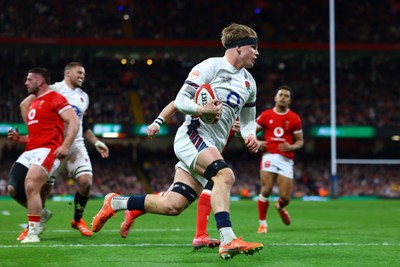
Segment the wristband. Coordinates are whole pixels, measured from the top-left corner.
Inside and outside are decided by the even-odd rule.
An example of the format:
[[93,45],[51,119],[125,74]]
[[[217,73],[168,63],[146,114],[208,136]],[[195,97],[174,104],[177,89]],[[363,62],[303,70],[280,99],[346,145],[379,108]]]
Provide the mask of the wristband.
[[99,140],[97,141],[96,141],[95,145],[94,143],[95,147],[107,148],[106,147],[105,143],[103,143],[103,142]]
[[160,126],[165,122],[165,120],[162,116],[158,116],[154,121],[153,123],[155,123]]

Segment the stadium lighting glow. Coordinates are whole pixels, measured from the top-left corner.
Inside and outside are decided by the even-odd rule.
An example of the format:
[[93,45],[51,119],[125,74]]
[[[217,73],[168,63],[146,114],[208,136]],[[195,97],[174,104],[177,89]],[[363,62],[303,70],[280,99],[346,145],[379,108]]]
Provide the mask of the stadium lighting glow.
[[105,138],[117,138],[119,137],[119,133],[110,132],[106,132],[102,134],[102,137]]
[[122,59],[121,60],[121,64],[125,65],[127,62],[128,61],[124,58]]
[[129,14],[125,14],[123,17],[124,20],[129,20],[130,18]]
[[400,136],[398,135],[393,135],[391,138],[392,141],[400,141]]
[[255,14],[260,14],[261,13],[261,9],[259,8],[255,8],[254,11]]
[[153,60],[151,59],[147,59],[146,62],[146,64],[150,66],[151,65],[153,64]]

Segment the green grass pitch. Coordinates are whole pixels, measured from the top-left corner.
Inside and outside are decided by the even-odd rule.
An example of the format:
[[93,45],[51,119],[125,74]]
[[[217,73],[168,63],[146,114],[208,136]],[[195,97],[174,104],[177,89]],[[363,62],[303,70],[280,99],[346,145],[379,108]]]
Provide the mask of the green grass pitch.
[[[258,225],[256,202],[249,200],[232,201],[231,206],[231,217],[236,235],[242,236],[245,241],[263,242],[264,248],[260,253],[253,256],[239,255],[227,261],[219,259],[218,250],[205,248],[193,253],[191,245],[195,230],[196,202],[179,217],[171,217],[148,214],[140,217],[127,238],[122,240],[119,235],[119,227],[123,219],[123,212],[117,213],[117,218],[111,218],[100,232],[88,238],[81,236],[79,232],[69,227],[73,212],[72,207],[68,202],[59,202],[49,201],[46,207],[53,212],[53,217],[48,223],[45,231],[41,236],[41,242],[33,244],[21,244],[16,238],[22,230],[22,226],[26,221],[26,211],[12,200],[0,200],[0,266],[145,266],[192,266],[245,266],[249,267],[262,266],[400,266],[400,200],[372,200],[356,201],[332,200],[325,202],[305,202],[294,199],[288,208],[292,218],[292,224],[288,226],[284,225],[271,204],[268,216],[269,234],[261,235],[256,233]],[[101,207],[102,200],[90,200],[84,218],[88,223]],[[213,216],[209,216],[209,234],[214,237],[218,237]]]

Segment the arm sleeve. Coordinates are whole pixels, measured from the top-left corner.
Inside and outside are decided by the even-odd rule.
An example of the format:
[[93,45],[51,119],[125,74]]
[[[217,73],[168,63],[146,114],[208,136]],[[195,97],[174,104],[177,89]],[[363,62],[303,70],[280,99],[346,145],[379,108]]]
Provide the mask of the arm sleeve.
[[240,131],[243,138],[244,139],[252,133],[255,137],[256,135],[256,123],[255,118],[256,110],[255,106],[247,107],[245,106],[241,111],[239,116],[240,120],[240,127],[241,131]]
[[178,93],[174,102],[174,107],[184,114],[193,115],[197,114],[198,105],[193,101],[195,95],[196,89],[190,85],[185,83],[182,87]]

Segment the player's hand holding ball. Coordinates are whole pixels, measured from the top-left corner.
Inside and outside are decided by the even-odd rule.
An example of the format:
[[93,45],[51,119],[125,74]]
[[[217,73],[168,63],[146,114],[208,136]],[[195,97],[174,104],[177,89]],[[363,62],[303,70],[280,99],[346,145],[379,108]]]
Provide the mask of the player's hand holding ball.
[[204,84],[199,87],[196,92],[195,97],[196,102],[199,106],[198,110],[198,114],[201,120],[208,124],[213,124],[218,122],[222,111],[222,107],[223,107],[222,103],[218,98],[215,92],[209,84]]

